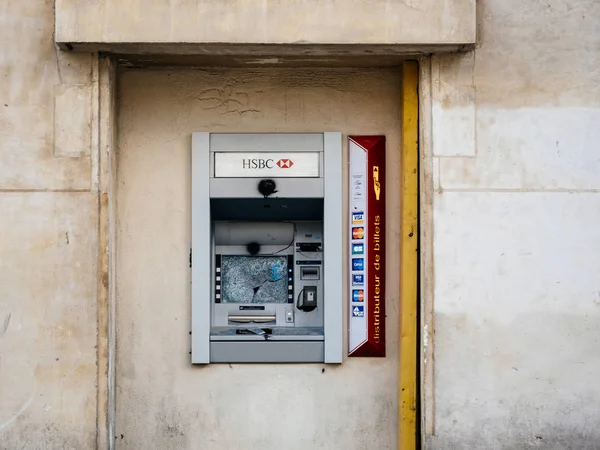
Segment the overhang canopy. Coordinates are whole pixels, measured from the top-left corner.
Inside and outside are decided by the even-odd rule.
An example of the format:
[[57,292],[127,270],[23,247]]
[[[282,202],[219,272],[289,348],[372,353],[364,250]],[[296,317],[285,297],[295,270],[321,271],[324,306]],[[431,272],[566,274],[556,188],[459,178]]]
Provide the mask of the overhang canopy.
[[231,56],[248,54],[249,49],[255,56],[320,57],[319,53],[345,55],[383,55],[417,54],[459,50],[473,46],[476,39],[475,0],[210,0],[56,0],[56,21],[55,40],[61,49],[81,51],[100,51],[121,54],[184,55],[188,56],[209,55]]

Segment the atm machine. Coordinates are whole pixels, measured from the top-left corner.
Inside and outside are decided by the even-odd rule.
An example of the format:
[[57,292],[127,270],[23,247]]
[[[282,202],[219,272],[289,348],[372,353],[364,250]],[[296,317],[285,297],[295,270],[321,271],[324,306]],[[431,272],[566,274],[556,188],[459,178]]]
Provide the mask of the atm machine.
[[343,335],[342,289],[344,265],[342,251],[342,140],[341,133],[261,134],[192,133],[192,363],[304,363],[312,362],[341,363]]

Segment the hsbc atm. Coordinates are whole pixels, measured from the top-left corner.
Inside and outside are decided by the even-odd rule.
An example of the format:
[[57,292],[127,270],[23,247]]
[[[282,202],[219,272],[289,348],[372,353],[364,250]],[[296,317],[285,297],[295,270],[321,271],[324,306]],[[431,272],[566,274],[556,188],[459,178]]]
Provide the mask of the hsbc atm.
[[312,362],[341,363],[343,338],[342,275],[345,268],[342,252],[342,138],[340,133],[274,134],[244,134],[192,133],[192,363],[291,363]]

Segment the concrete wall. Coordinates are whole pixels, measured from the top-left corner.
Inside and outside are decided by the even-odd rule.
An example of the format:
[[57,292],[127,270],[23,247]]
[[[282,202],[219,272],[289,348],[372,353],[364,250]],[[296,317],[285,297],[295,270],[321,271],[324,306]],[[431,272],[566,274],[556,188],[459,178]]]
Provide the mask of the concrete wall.
[[[116,433],[120,449],[168,448],[173,449],[211,448],[216,449],[333,449],[395,448],[397,421],[398,330],[394,319],[398,314],[398,254],[390,251],[387,266],[388,357],[384,359],[345,359],[341,366],[307,365],[216,365],[197,367],[190,366],[190,270],[188,264],[190,240],[190,133],[194,131],[241,132],[304,132],[335,129],[344,133],[386,134],[388,166],[399,168],[400,72],[396,70],[243,71],[243,69],[202,71],[135,71],[122,74],[119,89],[118,219],[117,240],[117,396]],[[399,246],[399,172],[390,171],[386,186],[388,212],[387,237],[390,248]]]
[[326,2],[319,0],[302,1],[274,0],[259,2],[251,0],[238,1],[184,0],[127,1],[127,10],[121,0],[107,0],[96,2],[85,0],[56,0],[56,40],[61,43],[166,44],[180,43],[197,44],[215,43],[324,44],[471,44],[475,42],[475,0],[420,0],[384,1],[358,0],[350,2],[343,0],[331,0]]
[[53,42],[53,6],[45,1],[24,2],[9,0],[0,5],[0,212],[0,444],[1,449],[74,449],[93,448],[96,442],[97,350],[97,302],[98,218],[99,203],[97,127],[93,123],[93,106],[98,100],[98,60],[90,55],[58,55]]
[[[599,440],[600,402],[598,342],[600,338],[599,134],[600,112],[600,3],[593,0],[526,2],[511,0],[478,1],[479,46],[474,53],[434,57],[423,88],[431,94],[431,165],[434,175],[433,302],[435,306],[427,343],[436,350],[426,364],[425,403],[427,442],[430,449],[595,448]],[[397,146],[399,81],[393,72],[334,72],[313,77],[297,70],[279,76],[207,71],[127,73],[122,80],[119,210],[119,271],[118,321],[119,341],[117,441],[123,448],[152,448],[166,442],[175,449],[202,446],[210,448],[264,448],[305,431],[305,437],[292,442],[300,448],[395,448],[397,329],[388,330],[389,357],[384,361],[353,361],[321,374],[320,367],[215,367],[191,369],[188,365],[188,179],[185,136],[193,129],[339,129],[345,132],[384,132]],[[51,2],[6,0],[0,5],[0,286],[0,448],[61,449],[106,448],[106,289],[114,280],[106,275],[106,157],[110,146],[102,132],[111,114],[102,100],[104,68],[93,55],[57,52],[53,45],[54,16]],[[398,286],[392,285],[388,294],[388,317],[395,317]],[[373,105],[367,116],[357,111],[358,99]],[[301,38],[316,41],[324,37],[317,28]],[[104,19],[90,29],[105,34]],[[390,230],[390,245],[396,245],[397,231]],[[265,431],[265,418],[271,418],[276,425]],[[284,409],[264,410],[280,400]],[[463,29],[450,12],[450,25]],[[233,381],[230,390],[223,389],[222,380]],[[354,390],[370,380],[361,395]]]
[[434,208],[435,332],[435,393],[434,437],[428,439],[430,449],[596,449],[600,440],[600,383],[600,352],[600,141],[600,3],[594,0],[529,2],[487,0],[479,3],[481,44],[474,54],[432,59],[432,111],[435,188]]

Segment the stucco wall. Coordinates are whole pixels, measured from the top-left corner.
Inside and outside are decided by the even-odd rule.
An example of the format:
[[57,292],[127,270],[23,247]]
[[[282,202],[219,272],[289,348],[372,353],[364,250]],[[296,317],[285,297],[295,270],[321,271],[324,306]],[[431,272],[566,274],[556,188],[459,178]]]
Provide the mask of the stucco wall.
[[435,436],[428,439],[430,449],[595,449],[600,441],[600,385],[597,378],[600,371],[600,167],[600,4],[595,0],[530,2],[487,0],[479,3],[480,45],[474,54],[434,58],[432,65],[434,183],[435,359]]
[[[600,3],[593,0],[526,2],[511,0],[478,1],[479,46],[473,54],[433,57],[430,87],[434,186],[434,325],[428,337],[435,375],[426,407],[434,420],[425,423],[429,449],[595,448],[600,441],[599,328],[600,318],[599,153],[600,93]],[[257,449],[290,438],[298,448],[394,448],[396,425],[396,329],[390,327],[386,361],[353,361],[321,373],[320,367],[246,367],[230,366],[191,369],[188,364],[189,284],[187,253],[189,246],[189,174],[185,154],[190,144],[183,139],[193,129],[266,129],[299,131],[326,128],[355,133],[384,133],[397,144],[399,79],[391,72],[335,72],[315,77],[295,69],[296,75],[248,77],[239,72],[178,72],[127,73],[122,80],[122,139],[119,185],[119,242],[120,272],[117,442],[125,448],[154,448],[156,441],[184,449],[193,445],[247,449],[247,437]],[[104,330],[97,327],[105,299],[100,294],[109,281],[97,263],[107,244],[99,239],[103,199],[100,125],[110,110],[98,116],[102,71],[93,55],[57,52],[53,44],[54,15],[52,2],[5,0],[0,7],[0,208],[0,449],[64,449],[105,448],[106,354]],[[388,318],[397,315],[397,286],[388,292]],[[357,112],[360,99],[371,105],[368,115]],[[266,432],[263,425],[269,418],[276,424]],[[280,400],[285,408],[264,409]],[[232,381],[230,391],[222,387],[222,380]],[[355,391],[366,382],[364,398]],[[388,236],[394,246],[397,230]]]
[[396,70],[248,71],[244,70],[179,71],[127,72],[121,78],[119,89],[118,220],[117,243],[117,393],[116,432],[120,449],[166,448],[175,449],[211,448],[218,449],[395,448],[397,420],[397,365],[398,254],[390,251],[386,271],[387,278],[388,352],[387,359],[345,359],[341,366],[307,365],[216,365],[197,367],[190,366],[190,270],[188,264],[190,240],[190,133],[194,131],[241,132],[304,132],[335,129],[344,133],[387,135],[388,173],[386,186],[388,214],[387,240],[390,249],[399,246],[399,140],[400,72]]
[[4,1],[0,7],[0,416],[0,449],[74,449],[93,448],[96,442],[97,344],[96,333],[98,233],[98,205],[97,149],[92,140],[92,106],[98,86],[98,61],[90,55],[57,55],[53,40],[53,6],[45,1]]

